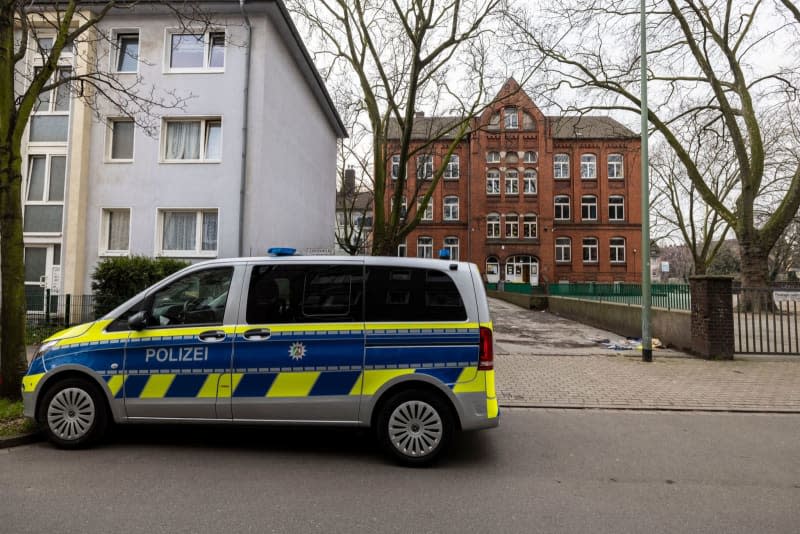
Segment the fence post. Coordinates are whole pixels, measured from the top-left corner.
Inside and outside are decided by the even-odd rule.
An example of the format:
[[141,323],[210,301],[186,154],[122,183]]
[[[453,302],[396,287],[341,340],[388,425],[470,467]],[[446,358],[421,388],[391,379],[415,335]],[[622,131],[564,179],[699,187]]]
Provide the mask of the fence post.
[[70,326],[71,322],[71,294],[67,294],[65,297],[65,309],[64,324],[65,328]]
[[732,297],[732,277],[726,276],[691,276],[690,280],[691,294],[691,341],[692,351],[706,359],[733,359],[734,351],[734,331]]
[[45,325],[49,325],[50,321],[50,307],[51,289],[45,289],[45,301],[44,305],[45,317]]

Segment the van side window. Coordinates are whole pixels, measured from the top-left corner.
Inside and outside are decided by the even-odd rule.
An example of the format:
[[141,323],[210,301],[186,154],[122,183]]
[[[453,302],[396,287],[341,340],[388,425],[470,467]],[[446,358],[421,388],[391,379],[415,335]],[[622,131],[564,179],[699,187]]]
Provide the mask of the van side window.
[[361,322],[363,314],[362,308],[363,276],[361,266],[337,265],[330,266],[314,265],[260,265],[253,267],[249,285],[246,315],[246,323],[251,324],[274,324],[324,322]]
[[367,270],[366,295],[366,321],[373,322],[463,321],[467,319],[467,313],[457,287],[447,272],[435,270],[403,267],[368,266]]
[[147,301],[150,314],[148,326],[162,327],[190,325],[219,325],[223,323],[233,271],[233,267],[222,267],[195,272],[182,277],[157,291]]

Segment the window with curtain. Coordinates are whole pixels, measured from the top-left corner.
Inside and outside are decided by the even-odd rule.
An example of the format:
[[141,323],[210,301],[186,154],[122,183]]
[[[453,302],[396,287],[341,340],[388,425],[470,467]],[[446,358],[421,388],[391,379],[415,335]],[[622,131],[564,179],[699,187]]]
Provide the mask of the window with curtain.
[[130,215],[130,209],[125,208],[103,209],[103,246],[100,254],[126,253],[129,249]]
[[159,219],[161,228],[161,253],[165,255],[202,256],[215,255],[218,247],[218,215],[217,210],[161,210]]
[[221,120],[217,117],[208,119],[186,120],[165,120],[164,160],[173,162],[182,161],[221,161]]
[[224,69],[225,53],[225,32],[207,32],[205,33],[176,33],[169,35],[169,68],[174,71],[187,70],[220,70]]

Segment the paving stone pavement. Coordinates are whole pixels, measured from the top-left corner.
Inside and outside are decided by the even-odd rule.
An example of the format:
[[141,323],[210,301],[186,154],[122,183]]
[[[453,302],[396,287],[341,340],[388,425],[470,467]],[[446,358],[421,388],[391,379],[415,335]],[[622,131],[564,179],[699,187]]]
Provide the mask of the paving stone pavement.
[[694,358],[679,351],[660,349],[654,350],[654,363],[642,363],[640,351],[613,351],[599,344],[597,340],[620,340],[619,336],[543,312],[525,310],[493,298],[490,303],[495,326],[497,391],[500,404],[505,407],[530,407],[663,410],[693,410],[800,413],[800,357],[777,359],[746,357],[730,361],[708,361]]

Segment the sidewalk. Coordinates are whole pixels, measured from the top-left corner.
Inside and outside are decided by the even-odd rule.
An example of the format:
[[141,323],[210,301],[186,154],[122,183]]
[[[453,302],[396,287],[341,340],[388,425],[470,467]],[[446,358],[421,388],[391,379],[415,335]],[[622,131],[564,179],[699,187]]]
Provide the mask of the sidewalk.
[[696,359],[677,350],[654,349],[654,363],[643,363],[639,350],[613,351],[596,342],[600,340],[619,340],[619,336],[543,312],[525,310],[498,300],[490,300],[495,327],[497,384],[500,406],[666,410],[693,410],[800,413],[800,357],[776,359],[762,358],[743,358],[732,361],[709,361]]

